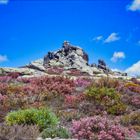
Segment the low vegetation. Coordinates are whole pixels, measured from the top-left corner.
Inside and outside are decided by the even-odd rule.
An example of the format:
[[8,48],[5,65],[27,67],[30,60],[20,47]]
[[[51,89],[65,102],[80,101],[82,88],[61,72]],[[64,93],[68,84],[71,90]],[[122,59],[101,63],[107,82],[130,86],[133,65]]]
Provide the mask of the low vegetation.
[[[128,81],[122,80],[118,80],[107,78],[102,78],[98,80],[87,78],[83,78],[79,75],[77,79],[73,80],[67,77],[58,77],[60,76],[53,77],[43,76],[45,77],[22,78],[16,73],[6,76],[0,76],[0,139],[9,139],[15,140],[20,138],[31,139],[36,139],[37,137],[50,138],[60,137],[61,138],[72,138],[95,140],[99,140],[103,139],[108,140],[122,140],[131,138],[136,139],[140,130],[140,82],[135,79]],[[62,68],[56,71],[61,72]],[[75,73],[75,71],[72,71],[71,74]]]
[[56,125],[58,123],[58,119],[57,118],[52,112],[47,109],[43,109],[45,108],[41,109],[32,109],[20,110],[11,112],[7,114],[6,119],[6,123],[9,125],[36,125],[41,129],[43,129],[49,127],[53,125]]

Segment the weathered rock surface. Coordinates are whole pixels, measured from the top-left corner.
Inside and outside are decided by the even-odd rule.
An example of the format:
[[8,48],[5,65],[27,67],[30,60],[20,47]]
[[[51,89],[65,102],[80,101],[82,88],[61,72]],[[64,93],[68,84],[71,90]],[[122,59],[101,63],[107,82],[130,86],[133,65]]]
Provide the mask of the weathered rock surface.
[[68,41],[64,41],[61,48],[59,50],[52,52],[48,52],[48,54],[43,58],[45,59],[40,59],[36,60],[25,66],[20,68],[0,68],[0,75],[4,75],[9,73],[16,72],[25,77],[40,76],[44,75],[48,75],[47,71],[51,68],[55,68],[60,67],[58,68],[63,68],[64,71],[62,73],[63,75],[67,75],[67,71],[68,72],[71,70],[77,70],[84,74],[86,73],[90,76],[97,77],[104,77],[108,76],[114,78],[128,78],[127,74],[125,73],[118,72],[114,72],[109,69],[103,59],[98,61],[98,65],[95,64],[91,65],[88,62],[89,59],[87,54],[82,48],[75,46],[71,45]]
[[39,59],[37,60],[32,62],[28,65],[24,66],[31,69],[34,69],[39,71],[43,71],[44,72],[46,70],[43,64],[44,60],[43,59]]
[[2,67],[4,68],[0,68],[0,75],[2,75],[10,73],[20,73],[22,75],[32,75],[34,73],[34,69],[26,68],[16,68]]
[[82,49],[81,48],[70,45],[68,41],[67,43],[66,40],[63,44],[62,48],[59,50],[55,52],[49,52],[44,58],[44,67],[49,68],[47,67],[52,67],[57,66],[65,68],[63,69],[65,70],[76,69],[81,71],[82,72],[88,73],[89,75],[93,75],[95,72],[95,74],[98,73],[100,74],[104,72],[102,70],[95,67],[91,67],[88,63],[88,56],[86,52]]
[[105,73],[109,73],[110,71],[110,70],[107,66],[104,60],[99,59],[98,62],[98,68],[103,70]]

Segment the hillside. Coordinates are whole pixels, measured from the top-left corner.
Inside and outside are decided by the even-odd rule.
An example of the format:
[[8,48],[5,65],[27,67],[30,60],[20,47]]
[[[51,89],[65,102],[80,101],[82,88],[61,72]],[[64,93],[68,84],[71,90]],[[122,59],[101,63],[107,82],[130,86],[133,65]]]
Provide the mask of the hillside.
[[113,72],[108,68],[103,60],[99,60],[99,65],[94,64],[90,65],[88,62],[88,55],[81,48],[71,45],[67,42],[64,42],[61,49],[54,52],[50,52],[42,59],[31,63],[21,68],[1,68],[0,85],[0,140],[18,140],[31,139],[31,140],[47,138],[63,138],[65,139],[72,138],[80,140],[86,139],[87,140],[116,140],[135,139],[139,138],[140,128],[140,83],[137,79],[129,77],[125,73]]

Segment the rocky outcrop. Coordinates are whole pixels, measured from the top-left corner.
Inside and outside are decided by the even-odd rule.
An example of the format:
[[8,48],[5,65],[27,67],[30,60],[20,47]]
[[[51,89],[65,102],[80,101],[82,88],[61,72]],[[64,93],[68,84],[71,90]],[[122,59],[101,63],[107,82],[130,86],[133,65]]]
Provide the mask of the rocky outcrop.
[[49,52],[44,58],[44,66],[47,70],[47,68],[57,66],[65,68],[63,69],[65,70],[76,69],[81,71],[84,72],[88,73],[89,75],[93,75],[97,73],[103,73],[103,71],[102,70],[95,67],[91,67],[88,63],[88,58],[89,60],[87,53],[82,49],[78,47],[72,45],[67,41],[65,41],[62,46],[62,48],[55,52]]
[[37,60],[32,62],[28,65],[24,66],[27,68],[36,70],[41,71],[45,72],[44,71],[46,70],[43,64],[44,62],[44,60],[43,59],[39,59]]
[[63,46],[62,44],[62,48],[55,52],[48,52],[48,53],[44,58],[44,66],[47,67],[54,65],[60,65],[66,67],[64,66],[74,67],[75,64],[76,65],[78,66],[74,68],[80,68],[78,67],[82,66],[82,62],[84,65],[88,65],[88,55],[81,48],[70,45],[71,44],[67,41],[64,41]]
[[106,64],[104,60],[99,59],[98,62],[98,68],[103,70],[105,73],[109,73],[110,71]]
[[32,75],[34,72],[34,70],[29,68],[16,68],[2,67],[4,68],[0,68],[0,75],[5,75],[9,73],[19,73],[21,75]]
[[[87,54],[82,48],[72,45],[67,41],[64,41],[61,48],[59,50],[52,52],[48,52],[47,56],[46,54],[44,58],[45,59],[39,59],[35,61],[34,61],[27,65],[23,67],[17,68],[0,68],[0,75],[4,75],[9,73],[16,72],[23,76],[27,77],[45,75],[50,75],[51,71],[50,73],[51,69],[55,69],[55,71],[53,70],[53,73],[56,73],[56,71],[60,71],[61,69],[61,74],[66,75],[72,70],[77,71],[77,72],[80,71],[81,75],[86,73],[86,75],[96,77],[105,77],[107,76],[120,78],[124,77],[125,78],[128,76],[124,73],[118,72],[114,72],[109,69],[104,61],[105,60],[99,60],[97,65],[93,63],[91,66],[89,63],[89,59]],[[62,71],[63,69],[63,73]]]

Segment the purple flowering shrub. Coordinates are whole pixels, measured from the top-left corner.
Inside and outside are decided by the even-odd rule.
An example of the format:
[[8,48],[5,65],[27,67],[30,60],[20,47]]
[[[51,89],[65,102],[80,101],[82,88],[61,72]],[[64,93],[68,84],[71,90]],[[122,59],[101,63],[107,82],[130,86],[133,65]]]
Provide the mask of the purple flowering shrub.
[[121,121],[122,124],[129,127],[136,128],[135,130],[139,132],[140,132],[140,111],[135,111],[131,113],[126,115],[122,116]]
[[[62,102],[64,100],[63,98],[65,98],[65,95],[70,95],[75,90],[75,86],[74,81],[67,78],[61,77],[50,77],[44,76],[46,77],[40,77],[25,79],[27,78],[20,78],[15,81],[11,82],[13,83],[8,83],[0,82],[0,114],[1,118],[8,112],[12,110],[16,110],[20,108],[27,108],[31,107],[38,108],[43,106],[48,103],[48,100],[52,99],[51,100],[51,105],[53,106],[52,102],[58,106],[58,102],[61,106],[63,105]],[[60,100],[61,97],[63,100]],[[45,103],[46,101],[47,100],[47,103]]]
[[17,80],[17,79],[20,75],[20,73],[16,72],[13,72],[0,76],[0,83],[7,83]]
[[4,101],[7,97],[8,96],[0,94],[0,102]]
[[118,91],[122,94],[122,98],[123,102],[127,104],[128,105],[130,105],[136,108],[140,109],[140,85],[136,84],[131,82],[132,83],[128,82],[130,83],[123,83],[117,88],[117,92]]
[[69,107],[73,107],[73,108],[79,105],[79,103],[85,99],[85,96],[82,92],[81,94],[75,95],[65,95],[64,101],[65,105],[67,105]]
[[64,70],[64,68],[60,67],[51,67],[53,68],[48,68],[47,71],[48,74],[54,74],[58,75],[62,74],[62,73]]
[[8,84],[6,83],[0,82],[0,93],[3,95],[5,95],[7,90]]
[[132,96],[131,98],[131,102],[130,103],[137,108],[139,108],[140,110],[140,95],[135,95],[137,96]]
[[75,76],[81,76],[81,71],[80,70],[72,69],[68,72],[67,73],[68,75]]
[[[51,107],[54,111],[60,118],[60,123],[66,126],[70,126],[71,121],[72,121],[72,125],[70,130],[73,137],[80,139],[95,140],[93,139],[106,140],[123,140],[128,137],[131,138],[135,138],[135,132],[130,128],[132,128],[138,132],[140,132],[140,126],[139,113],[133,112],[140,110],[140,85],[137,81],[131,80],[131,82],[126,81],[107,78],[102,78],[97,80],[88,78],[83,78],[83,73],[78,73],[78,71],[72,70],[75,80],[71,80],[69,77],[51,76],[34,77],[30,78],[24,78],[15,74],[6,76],[0,76],[0,122],[4,122],[4,119],[7,113],[14,110],[21,109],[34,108],[38,109],[42,107]],[[57,68],[50,72],[57,75],[61,73],[63,68],[57,69]],[[118,120],[116,123],[116,114],[121,120],[121,125]],[[104,111],[108,113],[104,117]],[[76,119],[75,121],[71,120]],[[132,115],[132,111],[134,115]]]
[[67,70],[67,74],[71,76],[89,76],[89,74],[85,72],[81,72],[81,71],[76,69],[72,69],[68,71]]
[[61,77],[51,77],[43,76],[45,77],[32,78],[30,82],[31,86],[33,85],[40,88],[40,90],[44,91],[43,90],[50,92],[55,92],[62,95],[69,94],[71,94],[75,88],[75,86],[74,81],[67,78]]
[[133,92],[140,93],[140,85],[136,84],[132,82],[128,82],[130,83],[126,83],[125,86],[126,88]]
[[76,121],[74,120],[72,123],[71,129],[70,130],[74,138],[78,138],[79,140],[83,139],[94,140],[94,139],[101,140],[124,140],[126,138],[133,138],[133,140],[136,136],[136,132],[132,129],[129,129],[120,125],[117,121],[113,121],[108,118],[105,116],[95,116],[91,117],[81,118],[80,120]]
[[20,75],[20,73],[18,72],[11,72],[6,76],[9,76],[13,79],[17,79]]
[[12,77],[10,76],[0,76],[0,83],[7,83],[12,81]]
[[92,80],[91,79],[83,78],[78,78],[73,82],[75,83],[77,87],[84,87],[85,88],[89,86],[90,84],[91,86]]

